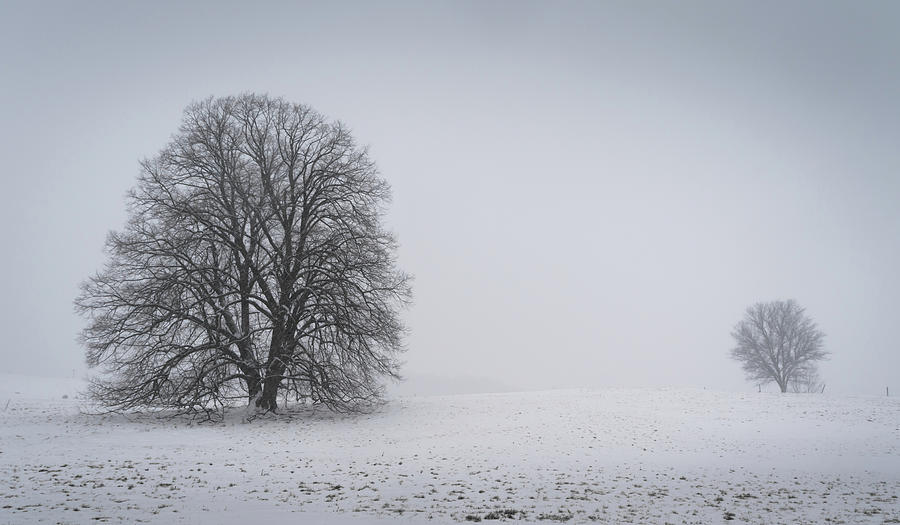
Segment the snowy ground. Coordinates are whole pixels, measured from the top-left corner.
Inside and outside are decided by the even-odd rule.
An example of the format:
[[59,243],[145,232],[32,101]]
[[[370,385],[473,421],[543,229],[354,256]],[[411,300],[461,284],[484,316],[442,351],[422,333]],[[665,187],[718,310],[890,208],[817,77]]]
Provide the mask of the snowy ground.
[[0,523],[263,523],[444,523],[493,518],[530,522],[693,523],[900,523],[900,399],[814,395],[737,394],[691,390],[596,390],[400,398],[372,414],[351,417],[299,410],[245,424],[237,416],[218,424],[192,424],[185,420],[160,420],[146,416],[94,416],[82,414],[85,404],[75,397],[79,383],[3,376],[0,396]]

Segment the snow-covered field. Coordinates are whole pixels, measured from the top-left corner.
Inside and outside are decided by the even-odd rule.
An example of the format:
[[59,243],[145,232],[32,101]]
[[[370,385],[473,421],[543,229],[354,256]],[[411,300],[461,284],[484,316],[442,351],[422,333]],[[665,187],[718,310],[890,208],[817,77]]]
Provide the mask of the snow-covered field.
[[242,424],[238,414],[217,425],[139,416],[85,415],[85,401],[75,398],[80,382],[1,376],[0,399],[0,525],[24,523],[297,523],[443,523],[496,518],[529,522],[692,523],[900,523],[900,400],[895,398],[726,393],[697,390],[588,390],[398,398],[371,415],[346,416],[300,409]]

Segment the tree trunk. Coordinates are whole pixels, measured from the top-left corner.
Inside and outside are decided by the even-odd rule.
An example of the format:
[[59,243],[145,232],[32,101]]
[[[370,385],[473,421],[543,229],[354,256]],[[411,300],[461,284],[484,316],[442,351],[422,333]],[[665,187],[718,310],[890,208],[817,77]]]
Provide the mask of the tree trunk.
[[280,376],[270,377],[266,378],[263,384],[262,394],[256,400],[256,407],[266,412],[275,412],[277,408],[277,394],[281,380]]
[[257,407],[267,412],[275,412],[277,407],[277,394],[282,380],[285,367],[280,358],[281,338],[276,330],[270,350],[270,355],[265,377],[262,381],[262,394],[257,398],[256,405]]
[[256,403],[257,408],[266,412],[275,412],[277,408],[277,395],[283,376],[285,366],[281,359],[281,356],[284,350],[283,345],[283,333],[282,322],[279,318],[275,324],[270,342],[269,355],[267,361],[265,376],[263,380],[262,394],[257,398]]
[[262,388],[261,381],[257,378],[247,381],[248,399],[248,404],[252,404],[260,393]]
[[244,362],[238,365],[242,373],[245,377],[245,383],[248,394],[248,404],[252,404],[259,394],[263,387],[261,378],[258,370],[249,363],[251,356],[248,341],[243,341],[238,344],[241,357],[244,359]]

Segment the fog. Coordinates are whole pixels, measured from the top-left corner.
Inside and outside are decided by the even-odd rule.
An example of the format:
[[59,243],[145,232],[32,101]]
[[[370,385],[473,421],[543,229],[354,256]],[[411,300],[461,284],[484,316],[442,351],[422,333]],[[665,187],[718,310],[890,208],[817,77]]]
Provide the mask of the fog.
[[415,303],[404,315],[410,331],[401,393],[420,393],[615,386],[756,390],[729,356],[731,328],[754,301],[795,298],[821,326],[832,358],[820,367],[828,392],[883,394],[886,385],[900,392],[900,307],[900,4],[885,2],[628,3],[544,3],[502,2],[286,4],[76,3],[5,2],[0,8],[0,145],[3,161],[0,203],[4,232],[0,354],[5,372],[68,377],[84,374],[83,353],[75,339],[83,323],[71,306],[80,281],[104,265],[103,238],[125,222],[125,193],[135,180],[140,159],[155,154],[176,130],[186,104],[207,97],[258,91],[304,103],[351,126],[394,188],[388,223],[400,238],[400,265],[414,276]]

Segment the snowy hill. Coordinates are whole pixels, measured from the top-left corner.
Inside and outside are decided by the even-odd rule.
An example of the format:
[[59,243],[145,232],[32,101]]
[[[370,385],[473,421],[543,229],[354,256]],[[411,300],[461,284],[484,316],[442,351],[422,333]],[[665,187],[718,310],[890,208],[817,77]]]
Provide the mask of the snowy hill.
[[273,523],[443,523],[492,519],[538,522],[736,523],[896,523],[900,515],[900,400],[889,398],[723,393],[694,390],[588,390],[397,398],[373,414],[350,416],[297,409],[243,424],[237,416],[215,424],[139,416],[85,415],[83,401],[72,395],[78,384],[50,381],[44,396],[39,381],[5,379],[0,419],[0,523],[136,523],[242,523],[270,518]]

